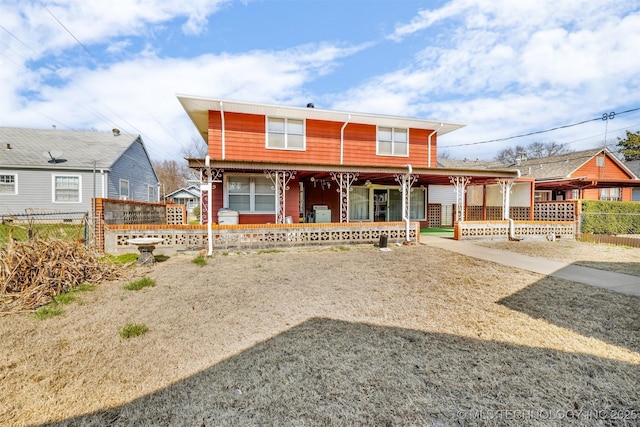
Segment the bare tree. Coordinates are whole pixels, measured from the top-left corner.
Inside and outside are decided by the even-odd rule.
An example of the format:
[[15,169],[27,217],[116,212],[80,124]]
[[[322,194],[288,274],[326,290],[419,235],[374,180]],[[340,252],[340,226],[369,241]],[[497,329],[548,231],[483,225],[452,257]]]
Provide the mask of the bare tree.
[[499,161],[505,164],[514,164],[527,159],[535,159],[544,158],[567,153],[569,152],[565,144],[561,144],[554,142],[547,143],[539,142],[534,142],[524,146],[518,145],[504,149],[496,155],[495,160]]
[[161,161],[154,161],[153,166],[159,178],[161,186],[161,195],[164,196],[177,190],[188,186],[188,181],[194,178],[185,160],[179,162],[175,160],[163,160]]
[[194,136],[192,139],[191,144],[183,149],[183,154],[185,158],[204,158],[208,153],[208,146],[206,142],[202,138]]
[[525,147],[518,145],[514,147],[510,147],[502,150],[496,155],[495,160],[505,164],[514,164],[518,162],[526,159],[526,151]]

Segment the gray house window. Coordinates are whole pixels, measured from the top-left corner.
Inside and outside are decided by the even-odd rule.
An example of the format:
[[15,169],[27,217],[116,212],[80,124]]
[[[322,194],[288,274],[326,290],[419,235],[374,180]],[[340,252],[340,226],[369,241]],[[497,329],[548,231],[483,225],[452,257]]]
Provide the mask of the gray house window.
[[5,195],[13,195],[17,194],[17,179],[16,175],[0,175],[0,194]]
[[148,201],[150,202],[154,202],[156,201],[155,196],[155,191],[153,186],[149,185],[148,186]]
[[69,176],[53,175],[53,203],[78,203],[81,201],[80,180],[80,176]]
[[120,197],[118,197],[122,200],[128,200],[129,198],[129,181],[127,180],[120,179],[119,182],[119,193]]

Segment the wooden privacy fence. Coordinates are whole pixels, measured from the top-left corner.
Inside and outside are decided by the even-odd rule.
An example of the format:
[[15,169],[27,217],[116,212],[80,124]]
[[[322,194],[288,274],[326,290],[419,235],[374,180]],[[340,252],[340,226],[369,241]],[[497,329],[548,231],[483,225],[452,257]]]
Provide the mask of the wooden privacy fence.
[[640,247],[640,235],[630,236],[606,235],[601,234],[597,234],[581,233],[576,236],[576,240],[584,242],[593,243],[601,243],[619,245],[633,247]]

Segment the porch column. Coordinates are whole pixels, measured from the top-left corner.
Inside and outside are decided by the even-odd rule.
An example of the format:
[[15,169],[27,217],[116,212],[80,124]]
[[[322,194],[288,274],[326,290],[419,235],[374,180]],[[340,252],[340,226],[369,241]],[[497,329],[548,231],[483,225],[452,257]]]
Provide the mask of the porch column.
[[471,182],[471,177],[457,176],[450,176],[449,178],[452,185],[454,185],[456,193],[456,222],[460,222],[465,220],[465,198],[466,186]]
[[295,175],[297,171],[274,171],[266,170],[264,172],[274,185],[276,200],[276,205],[275,224],[284,224],[286,216],[286,191],[291,188],[287,185]]
[[510,218],[510,198],[511,190],[514,184],[515,184],[515,180],[497,179],[497,183],[500,185],[502,194],[502,209],[503,213],[502,218],[506,219]]
[[409,172],[406,174],[399,174],[395,175],[395,181],[401,185],[402,199],[402,219],[407,223],[405,240],[408,242],[409,240],[409,232],[410,210],[410,194],[412,190],[411,188],[413,184],[417,181],[417,177]]
[[208,166],[200,170],[201,175],[200,178],[201,186],[200,184],[201,196],[201,212],[200,219],[201,225],[206,217],[208,244],[208,255],[211,256],[213,252],[212,225],[213,220],[212,217],[212,190],[216,188],[214,181],[219,182],[221,178],[223,171],[222,169],[213,169]]
[[337,183],[337,191],[340,195],[340,222],[349,222],[349,195],[352,183],[358,179],[358,173],[344,172],[346,173],[339,173],[331,172],[330,174],[332,179]]

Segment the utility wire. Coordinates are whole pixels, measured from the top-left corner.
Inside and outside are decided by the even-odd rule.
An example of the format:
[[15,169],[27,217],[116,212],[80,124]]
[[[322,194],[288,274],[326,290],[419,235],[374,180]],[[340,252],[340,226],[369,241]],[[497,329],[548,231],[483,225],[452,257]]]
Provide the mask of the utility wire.
[[571,124],[556,127],[544,130],[527,133],[508,137],[489,140],[476,142],[446,145],[442,145],[442,148],[456,147],[461,146],[468,146],[484,144],[495,142],[500,142],[523,137],[535,135],[572,127],[599,120],[608,120],[612,119],[616,116],[640,110],[640,107],[631,109],[618,113],[613,112],[604,114],[600,117],[594,118]]

